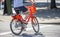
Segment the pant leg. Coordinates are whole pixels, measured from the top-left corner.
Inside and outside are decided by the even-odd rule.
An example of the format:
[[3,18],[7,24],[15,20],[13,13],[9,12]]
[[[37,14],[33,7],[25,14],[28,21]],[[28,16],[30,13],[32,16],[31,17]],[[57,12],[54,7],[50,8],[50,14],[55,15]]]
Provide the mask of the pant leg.
[[14,9],[17,15],[18,13],[19,15],[19,9],[18,11],[15,7]]

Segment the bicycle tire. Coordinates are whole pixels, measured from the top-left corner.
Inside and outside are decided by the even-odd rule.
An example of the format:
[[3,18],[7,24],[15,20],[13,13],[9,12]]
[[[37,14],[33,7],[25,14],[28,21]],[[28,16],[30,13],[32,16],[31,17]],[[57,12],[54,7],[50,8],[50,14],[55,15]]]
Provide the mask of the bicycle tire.
[[[34,32],[38,33],[39,32],[39,24],[37,18],[35,17],[33,18],[33,20],[32,20],[32,27],[33,27]],[[37,29],[36,30],[34,26],[36,26],[37,25]],[[34,19],[35,19],[35,20]],[[33,21],[34,20],[34,21]],[[34,22],[35,22],[35,23]],[[36,23],[37,22],[37,23]],[[35,24],[36,24],[36,25]]]
[[10,23],[10,28],[13,34],[18,35],[20,35],[22,32],[23,30],[21,25],[21,29],[18,33],[14,32],[12,25],[14,24],[12,24],[14,20],[13,19]]

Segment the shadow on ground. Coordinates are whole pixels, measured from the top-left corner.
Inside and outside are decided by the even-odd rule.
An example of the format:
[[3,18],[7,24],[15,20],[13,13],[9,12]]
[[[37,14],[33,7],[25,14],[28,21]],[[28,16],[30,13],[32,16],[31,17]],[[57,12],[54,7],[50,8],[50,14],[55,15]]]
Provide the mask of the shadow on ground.
[[14,35],[13,37],[44,37],[44,35],[40,33],[36,34],[30,34],[24,33],[21,35],[16,35],[18,36]]
[[60,9],[54,9],[42,10],[38,9],[40,10],[37,10],[37,12],[36,16],[42,18],[47,18],[45,19],[50,18],[56,18],[54,19],[59,18],[60,18]]

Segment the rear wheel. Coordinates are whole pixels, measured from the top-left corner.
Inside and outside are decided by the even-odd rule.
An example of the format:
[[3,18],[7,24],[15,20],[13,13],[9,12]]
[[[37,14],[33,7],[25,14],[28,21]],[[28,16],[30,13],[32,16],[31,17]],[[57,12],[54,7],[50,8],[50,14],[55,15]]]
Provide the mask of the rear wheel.
[[36,17],[34,17],[32,21],[32,26],[34,31],[37,33],[39,32],[39,25],[38,21]]
[[22,25],[20,21],[16,20],[12,20],[10,24],[10,28],[13,34],[17,35],[21,34],[21,33],[23,29],[22,30]]

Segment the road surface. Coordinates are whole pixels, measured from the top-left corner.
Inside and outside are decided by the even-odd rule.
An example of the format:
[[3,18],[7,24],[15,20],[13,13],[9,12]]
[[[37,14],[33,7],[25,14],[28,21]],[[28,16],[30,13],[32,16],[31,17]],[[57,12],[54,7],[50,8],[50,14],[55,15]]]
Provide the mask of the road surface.
[[22,32],[22,34],[17,36],[13,34],[12,33],[10,29],[10,21],[0,21],[0,37],[60,37],[60,24],[39,24],[40,26],[40,30],[38,34],[36,36],[33,30],[32,29],[28,30],[27,28],[27,30]]

